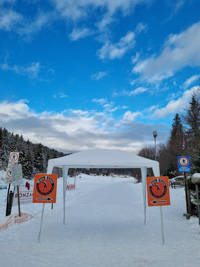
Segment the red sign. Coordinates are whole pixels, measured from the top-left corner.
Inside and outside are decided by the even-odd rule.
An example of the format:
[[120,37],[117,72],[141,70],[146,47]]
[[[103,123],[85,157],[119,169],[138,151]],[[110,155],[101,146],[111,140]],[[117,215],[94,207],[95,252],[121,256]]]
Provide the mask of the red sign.
[[57,183],[57,175],[55,174],[36,174],[34,180],[33,200],[33,203],[56,203],[56,199]]
[[178,161],[181,167],[182,166],[188,166],[189,164],[190,163],[188,158],[184,156],[183,156],[179,158]]
[[13,163],[17,163],[19,159],[19,152],[11,152],[9,158],[9,162]]
[[169,185],[169,181],[168,177],[147,177],[147,184],[148,202],[148,206],[159,206],[170,205]]

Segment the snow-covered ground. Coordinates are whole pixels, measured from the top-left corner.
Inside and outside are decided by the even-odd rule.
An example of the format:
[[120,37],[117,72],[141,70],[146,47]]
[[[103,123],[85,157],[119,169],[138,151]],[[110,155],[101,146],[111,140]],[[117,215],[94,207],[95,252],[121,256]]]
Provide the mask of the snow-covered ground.
[[[163,207],[165,244],[162,246],[160,211],[160,207],[147,207],[147,224],[144,226],[144,219],[142,189],[142,184],[135,183],[134,178],[116,178],[101,176],[89,176],[82,174],[77,177],[76,190],[66,191],[66,225],[62,224],[63,216],[62,178],[58,178],[57,201],[52,211],[51,204],[45,204],[45,209],[40,244],[37,240],[40,226],[42,208],[42,204],[30,204],[21,206],[22,213],[32,214],[33,218],[26,222],[13,224],[6,229],[0,231],[0,266],[31,267],[53,267],[57,266],[80,267],[125,267],[162,266],[173,267],[177,266],[194,267],[200,266],[200,228],[197,217],[193,217],[189,220],[182,216],[186,209],[184,188],[170,189],[171,206]],[[5,216],[6,198],[7,191],[3,189],[0,193],[0,221],[1,225],[9,218]],[[12,214],[18,215],[18,206],[13,206]]]

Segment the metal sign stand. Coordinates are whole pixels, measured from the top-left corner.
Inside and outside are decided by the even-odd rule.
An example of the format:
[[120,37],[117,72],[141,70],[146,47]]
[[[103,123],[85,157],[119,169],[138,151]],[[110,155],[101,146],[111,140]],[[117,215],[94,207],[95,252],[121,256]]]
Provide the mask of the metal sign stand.
[[17,191],[18,203],[18,207],[19,217],[21,217],[20,203],[19,190],[19,185],[17,185]]
[[44,209],[45,203],[43,203],[42,213],[41,218],[40,227],[39,234],[37,239],[40,244],[40,239],[42,228],[43,217],[44,213]]
[[162,206],[160,206],[160,210],[161,220],[161,225],[162,239],[162,245],[164,245],[164,233],[163,220],[163,213]]

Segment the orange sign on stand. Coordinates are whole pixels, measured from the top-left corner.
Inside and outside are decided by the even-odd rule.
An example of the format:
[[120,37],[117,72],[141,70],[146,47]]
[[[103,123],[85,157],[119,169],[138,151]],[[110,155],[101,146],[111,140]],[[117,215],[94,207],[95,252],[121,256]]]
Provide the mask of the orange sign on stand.
[[169,181],[168,177],[147,177],[147,188],[148,202],[148,206],[161,206],[170,205],[169,185]]
[[56,203],[57,182],[57,175],[55,174],[36,174],[35,177],[34,182],[33,199],[33,203]]

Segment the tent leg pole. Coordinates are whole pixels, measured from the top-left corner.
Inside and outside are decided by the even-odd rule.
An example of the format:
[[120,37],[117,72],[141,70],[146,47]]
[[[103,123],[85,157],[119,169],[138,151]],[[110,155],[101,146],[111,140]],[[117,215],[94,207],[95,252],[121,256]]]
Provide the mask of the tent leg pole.
[[67,178],[68,174],[68,168],[65,166],[63,166],[63,223],[65,226],[65,207],[66,191]]
[[141,168],[142,179],[143,193],[144,209],[144,225],[146,225],[146,180],[147,172],[147,168],[145,167],[146,168]]

